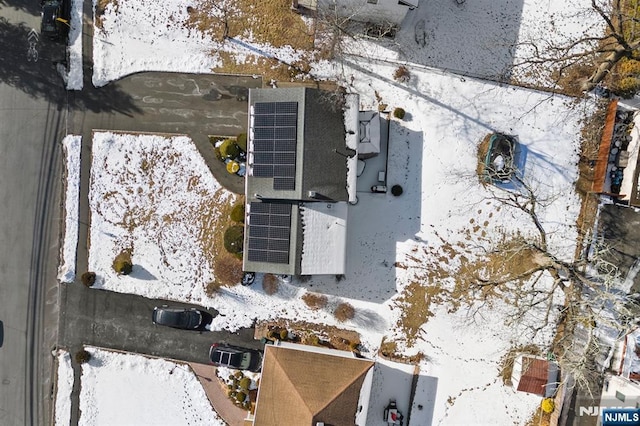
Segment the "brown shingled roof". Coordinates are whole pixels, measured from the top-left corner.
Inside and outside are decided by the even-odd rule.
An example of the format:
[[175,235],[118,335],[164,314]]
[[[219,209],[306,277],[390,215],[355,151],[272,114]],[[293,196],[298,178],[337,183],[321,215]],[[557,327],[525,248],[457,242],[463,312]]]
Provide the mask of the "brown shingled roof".
[[548,368],[549,364],[547,360],[542,359],[530,358],[526,356],[522,358],[522,374],[516,390],[544,396],[548,378]]
[[367,372],[374,365],[373,361],[354,358],[349,358],[297,349],[267,345],[265,351],[262,374],[255,413],[254,426],[278,426],[286,424],[290,425],[311,426],[319,422],[332,425],[345,425],[354,424],[361,387]]

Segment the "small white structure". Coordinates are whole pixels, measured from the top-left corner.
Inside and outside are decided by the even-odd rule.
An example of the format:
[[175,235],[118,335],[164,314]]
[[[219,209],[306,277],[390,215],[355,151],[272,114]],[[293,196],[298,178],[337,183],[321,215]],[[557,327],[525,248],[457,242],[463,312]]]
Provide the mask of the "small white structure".
[[365,159],[376,155],[380,153],[380,116],[378,112],[374,111],[360,111],[359,116],[359,141],[357,150],[359,158]]
[[336,12],[340,16],[358,22],[372,23],[384,25],[400,26],[408,11],[418,7],[419,0],[293,0],[294,9],[298,9],[302,7],[313,11],[320,10]]

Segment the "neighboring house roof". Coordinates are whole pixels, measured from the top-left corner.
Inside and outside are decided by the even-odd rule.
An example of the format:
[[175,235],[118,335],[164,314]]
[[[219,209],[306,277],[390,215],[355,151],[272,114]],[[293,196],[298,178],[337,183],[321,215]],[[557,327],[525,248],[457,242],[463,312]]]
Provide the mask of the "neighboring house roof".
[[553,396],[557,388],[558,380],[558,368],[556,364],[545,359],[531,356],[521,355],[515,359],[513,369],[512,380],[514,388],[518,391],[526,392],[548,397]]
[[[246,207],[243,270],[249,271],[293,275],[316,273],[342,274],[346,271],[344,259],[337,261],[346,248],[346,232],[338,232],[339,238],[328,241],[313,225],[318,221],[313,214],[317,209],[310,207],[311,203],[336,203],[354,201],[357,136],[357,95],[349,95],[342,103],[334,94],[311,88],[299,87],[280,89],[252,89],[249,93],[249,128],[245,185]],[[318,247],[315,237],[331,244],[323,248],[340,256],[331,258],[325,269],[316,264],[313,272],[305,272],[302,266],[303,252],[312,259],[317,256],[312,247]],[[335,219],[346,229],[346,212]],[[301,213],[305,205],[307,213],[305,218]]]
[[296,9],[300,6],[313,11],[321,10],[325,10],[331,13],[337,13],[341,16],[346,17],[350,20],[369,23],[392,24],[399,26],[409,10],[416,8],[419,4],[419,0],[378,0],[374,1],[368,0],[335,0],[328,1],[324,0],[293,0],[293,5]]
[[373,361],[354,357],[350,355],[345,356],[343,351],[324,351],[317,352],[305,346],[290,344],[286,346],[266,345],[264,354],[262,372],[255,411],[254,426],[279,426],[285,424],[304,426],[313,426],[320,422],[330,425],[354,424],[361,390],[368,372],[374,365]]

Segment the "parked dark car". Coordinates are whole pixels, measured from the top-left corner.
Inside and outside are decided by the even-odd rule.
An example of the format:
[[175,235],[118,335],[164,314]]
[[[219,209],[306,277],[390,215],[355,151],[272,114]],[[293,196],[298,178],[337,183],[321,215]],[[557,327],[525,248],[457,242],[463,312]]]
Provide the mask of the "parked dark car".
[[203,322],[203,313],[195,308],[171,308],[164,306],[160,307],[155,307],[152,316],[153,323],[155,324],[182,329],[196,329],[200,328]]
[[234,346],[221,343],[215,343],[210,346],[209,357],[212,364],[217,366],[256,372],[260,371],[262,362],[262,351]]
[[42,2],[41,21],[41,35],[54,40],[58,40],[65,36],[68,26],[68,21],[63,18],[62,2],[58,0],[47,0]]

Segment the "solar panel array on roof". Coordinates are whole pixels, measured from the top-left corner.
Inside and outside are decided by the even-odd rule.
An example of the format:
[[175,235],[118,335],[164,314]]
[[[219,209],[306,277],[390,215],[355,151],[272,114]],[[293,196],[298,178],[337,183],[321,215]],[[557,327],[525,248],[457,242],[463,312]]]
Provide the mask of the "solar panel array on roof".
[[276,263],[283,263],[285,264],[289,262],[289,250],[291,227],[291,204],[285,204],[258,202],[252,202],[249,207],[248,230],[249,235],[247,255],[249,261]]
[[273,190],[295,190],[295,170],[297,135],[297,118],[298,102],[256,102],[253,108],[253,154],[252,173],[254,177],[273,178]]

